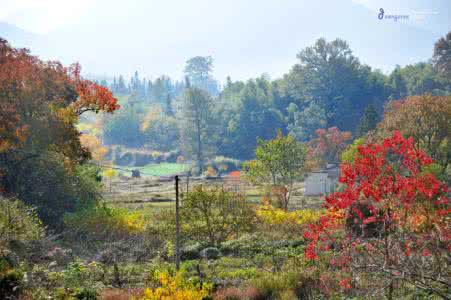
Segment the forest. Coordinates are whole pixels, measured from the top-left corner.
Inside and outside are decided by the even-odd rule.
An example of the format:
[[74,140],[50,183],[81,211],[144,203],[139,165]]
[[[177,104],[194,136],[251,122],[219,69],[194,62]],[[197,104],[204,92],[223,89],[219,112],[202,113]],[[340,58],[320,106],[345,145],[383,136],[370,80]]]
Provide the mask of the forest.
[[[195,56],[187,60],[183,68],[184,79],[175,79],[165,75],[152,79],[141,76],[137,71],[129,78],[122,74],[104,78],[84,76],[80,64],[64,65],[57,61],[46,61],[0,37],[0,299],[141,299],[145,300],[198,299],[451,299],[450,239],[451,125],[451,31],[432,44],[429,60],[395,68],[385,73],[361,62],[345,39],[320,39],[296,53],[297,62],[278,79],[262,74],[246,81],[227,79],[223,84],[214,77],[214,57]],[[331,186],[314,195],[308,192],[317,175],[331,178],[332,170],[339,173]]]

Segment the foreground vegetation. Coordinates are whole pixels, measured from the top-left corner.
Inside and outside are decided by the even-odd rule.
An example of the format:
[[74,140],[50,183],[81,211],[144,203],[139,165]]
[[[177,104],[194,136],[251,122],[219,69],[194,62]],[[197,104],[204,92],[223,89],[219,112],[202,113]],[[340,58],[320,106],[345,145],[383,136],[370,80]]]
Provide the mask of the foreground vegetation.
[[[397,69],[390,77],[390,94],[397,99],[386,103],[383,117],[379,121],[378,112],[387,96],[385,89],[373,98],[365,94],[372,86],[376,91],[384,85],[383,75],[373,72],[352,56],[345,42],[338,40],[328,43],[322,39],[299,54],[301,61],[284,79],[273,82],[262,78],[247,83],[231,82],[220,93],[208,73],[197,71],[199,62],[211,69],[212,59],[199,57],[189,60],[186,69],[187,79],[181,88],[182,98],[161,108],[145,109],[143,99],[118,99],[105,87],[80,77],[80,66],[66,68],[58,63],[42,61],[0,39],[0,299],[391,299],[449,299],[451,294],[449,185],[450,181],[451,98],[449,92],[449,55],[442,42],[451,40],[451,34],[437,43],[433,64],[414,67],[430,71],[433,85],[426,95],[415,90],[428,85],[407,81],[409,71]],[[293,206],[293,202],[307,200],[302,193],[304,179],[308,172],[339,161],[341,170],[340,182],[333,192],[320,198],[307,199],[314,205]],[[181,190],[179,254],[177,250],[173,181],[163,178],[157,183],[148,178],[140,179],[123,178],[118,170],[139,170],[150,175],[172,175],[181,171],[194,177],[189,189]],[[132,199],[132,186],[141,183],[146,199]],[[127,108],[114,115],[95,118],[96,113],[111,113],[119,109],[119,101]],[[356,105],[365,95],[380,106]],[[350,126],[361,112],[363,117],[357,129]],[[338,67],[343,67],[347,76],[333,77]],[[215,96],[221,101],[228,101],[228,106],[212,105]],[[328,89],[319,88],[334,78],[339,80]],[[156,143],[146,146],[140,144],[146,137]],[[336,105],[336,99],[342,99],[350,105]],[[130,184],[124,189],[113,189],[124,182]],[[291,93],[282,97],[282,85]],[[120,167],[114,166],[115,160],[126,162]],[[180,269],[176,269],[177,256],[181,259]],[[175,114],[182,116],[180,123],[175,121]],[[133,89],[139,87],[137,74]]]

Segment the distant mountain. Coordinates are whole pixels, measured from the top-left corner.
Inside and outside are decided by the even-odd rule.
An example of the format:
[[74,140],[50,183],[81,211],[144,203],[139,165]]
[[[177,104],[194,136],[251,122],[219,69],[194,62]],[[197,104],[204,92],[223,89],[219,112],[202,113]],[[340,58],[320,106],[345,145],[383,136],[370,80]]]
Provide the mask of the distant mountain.
[[6,39],[12,46],[21,48],[24,47],[29,48],[40,39],[39,35],[26,31],[18,27],[4,22],[0,22],[0,37]]
[[[392,0],[327,1],[327,6],[322,1],[294,0],[270,1],[248,0],[211,1],[205,0],[179,1],[174,0],[160,1],[142,1],[137,5],[122,1],[97,0],[82,16],[56,28],[46,34],[36,35],[7,24],[0,23],[0,36],[4,36],[16,47],[26,47],[45,60],[58,60],[67,65],[76,62],[80,62],[83,74],[93,78],[118,75],[130,76],[137,70],[142,76],[154,78],[164,73],[175,79],[182,79],[184,62],[191,57],[199,55],[211,55],[214,59],[214,76],[222,82],[229,76],[234,80],[243,80],[266,73],[275,78],[282,76],[298,61],[296,54],[306,47],[313,45],[318,38],[323,37],[330,41],[336,38],[341,38],[347,41],[356,56],[364,63],[387,72],[399,65],[411,64],[430,59],[435,41],[446,34],[451,27],[450,0],[429,0],[427,5],[423,0],[413,0],[398,6],[391,5]],[[379,7],[384,7],[386,14],[409,14],[409,19],[396,21],[389,19],[378,19]],[[375,2],[374,7],[357,4]]]

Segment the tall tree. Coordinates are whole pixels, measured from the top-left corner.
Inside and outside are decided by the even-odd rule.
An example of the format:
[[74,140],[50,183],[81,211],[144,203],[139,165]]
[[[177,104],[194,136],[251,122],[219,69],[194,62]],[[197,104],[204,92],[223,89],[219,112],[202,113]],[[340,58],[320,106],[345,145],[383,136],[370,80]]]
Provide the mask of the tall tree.
[[197,87],[203,89],[213,95],[216,95],[218,92],[217,82],[212,78],[211,73],[213,69],[213,58],[210,56],[197,56],[189,59],[186,63],[184,71],[185,74],[189,79],[192,86]]
[[355,130],[355,125],[358,121],[368,101],[381,104],[384,97],[384,82],[380,80],[379,76],[374,76],[370,67],[361,64],[353,54],[347,42],[339,39],[328,42],[321,37],[313,46],[305,48],[297,56],[300,62],[293,67],[289,74],[285,76],[286,84],[286,91],[291,97],[301,112],[313,103],[325,112],[325,127],[337,126],[346,130]]
[[14,194],[27,203],[37,206],[39,215],[54,225],[60,221],[64,212],[74,208],[81,200],[89,201],[90,197],[95,198],[92,193],[82,195],[85,179],[79,176],[80,165],[92,156],[79,140],[80,133],[75,126],[81,114],[88,111],[95,112],[112,112],[119,108],[117,101],[109,90],[90,81],[82,79],[80,75],[80,67],[77,63],[68,68],[64,67],[59,62],[44,62],[29,54],[28,50],[12,48],[4,39],[0,40],[0,193]]
[[451,78],[451,30],[446,36],[439,39],[434,45],[433,60],[435,66],[439,72],[439,73],[448,78]]
[[212,100],[208,93],[198,88],[192,87],[187,89],[184,94],[181,112],[181,121],[180,126],[182,138],[182,143],[185,150],[189,154],[193,155],[196,161],[199,172],[203,172],[204,161],[212,145],[212,124]]
[[221,144],[220,148],[223,155],[246,159],[250,159],[254,154],[254,150],[257,145],[257,138],[268,140],[275,137],[279,128],[285,129],[285,120],[282,113],[278,109],[274,107],[274,95],[272,86],[270,81],[266,77],[261,77],[244,83],[242,82],[236,82],[232,83],[231,87],[225,89],[222,94],[220,100],[222,106],[220,116],[222,119],[221,123],[224,130],[220,140]]
[[422,96],[412,96],[401,100],[389,102],[386,107],[384,117],[379,126],[379,133],[382,137],[386,137],[394,130],[398,130],[406,137],[412,137],[415,141],[414,145],[416,149],[424,151],[434,159],[441,167],[441,173],[450,176],[451,172],[450,168],[451,156],[451,96],[440,96],[424,95]]

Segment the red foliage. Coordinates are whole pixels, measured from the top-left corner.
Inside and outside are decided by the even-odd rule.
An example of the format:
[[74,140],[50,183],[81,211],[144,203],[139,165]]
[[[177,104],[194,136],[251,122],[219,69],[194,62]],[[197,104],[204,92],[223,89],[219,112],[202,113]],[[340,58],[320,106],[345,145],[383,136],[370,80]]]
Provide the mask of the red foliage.
[[309,143],[313,153],[313,155],[317,157],[325,163],[332,162],[337,162],[339,158],[339,154],[344,150],[348,141],[352,139],[352,134],[349,132],[344,132],[340,131],[337,127],[333,127],[326,129],[317,129],[316,132],[317,138],[314,139]]
[[77,94],[78,94],[79,98],[74,104],[74,106],[80,114],[86,111],[90,111],[99,112],[99,111],[112,112],[120,107],[117,103],[117,99],[113,97],[112,93],[106,88],[90,81],[81,79],[80,74],[80,68],[79,64],[74,64],[70,69],[73,81],[75,85]]
[[73,107],[75,113],[80,114],[86,111],[102,111],[111,112],[119,108],[117,101],[107,89],[80,77],[80,66],[76,64],[67,69],[58,62],[44,62],[29,54],[28,49],[16,49],[11,47],[6,40],[0,39],[0,153],[19,147],[26,139],[30,121],[33,117],[42,119],[44,114],[57,109]]
[[[328,263],[351,273],[358,264],[361,271],[364,267],[373,270],[381,270],[394,276],[398,274],[412,274],[417,271],[414,266],[419,263],[425,264],[424,260],[414,258],[430,256],[432,252],[437,262],[450,250],[450,244],[448,187],[422,168],[432,163],[432,159],[421,151],[414,148],[412,138],[406,139],[396,130],[390,138],[386,139],[380,144],[367,144],[359,147],[354,163],[342,164],[340,181],[343,185],[343,189],[326,197],[324,205],[328,213],[316,224],[312,224],[304,236],[310,242],[305,251],[305,257],[310,260],[317,260],[325,250],[334,253]],[[355,225],[362,230],[357,234],[347,224]],[[372,228],[374,234],[370,236],[364,234],[366,228]],[[367,255],[364,265],[361,259],[363,254]],[[341,282],[342,287],[349,287],[348,282]],[[357,208],[366,207],[365,211]]]

